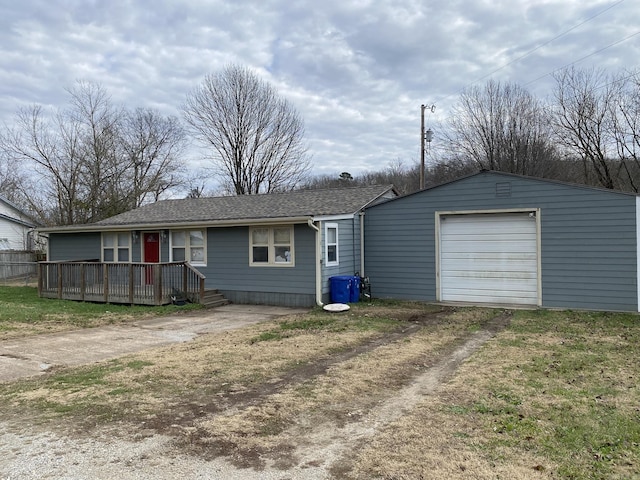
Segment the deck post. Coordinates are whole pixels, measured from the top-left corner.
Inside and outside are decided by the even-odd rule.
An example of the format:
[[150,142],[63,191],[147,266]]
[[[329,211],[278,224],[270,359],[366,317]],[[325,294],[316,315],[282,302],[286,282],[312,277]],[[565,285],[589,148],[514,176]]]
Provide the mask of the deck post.
[[84,262],[80,264],[80,273],[81,277],[80,282],[80,293],[81,301],[85,301],[86,280],[86,265]]
[[62,293],[63,295],[63,275],[62,273],[63,267],[61,263],[57,263],[57,296],[58,300],[63,298]]
[[131,262],[129,265],[129,302],[132,306],[134,303],[134,270],[133,265]]
[[43,285],[43,272],[44,268],[43,267],[43,262],[42,264],[41,262],[37,264],[38,276],[38,297],[42,297]]
[[103,278],[104,302],[108,304],[109,296],[109,265],[105,263],[103,265]]
[[205,279],[204,277],[200,277],[199,280],[199,303],[202,303],[204,298],[205,290]]
[[162,270],[160,264],[153,264],[154,282],[154,305],[162,305]]
[[183,278],[183,284],[182,291],[186,294],[188,291],[188,269],[186,263],[184,263],[180,266],[182,266]]

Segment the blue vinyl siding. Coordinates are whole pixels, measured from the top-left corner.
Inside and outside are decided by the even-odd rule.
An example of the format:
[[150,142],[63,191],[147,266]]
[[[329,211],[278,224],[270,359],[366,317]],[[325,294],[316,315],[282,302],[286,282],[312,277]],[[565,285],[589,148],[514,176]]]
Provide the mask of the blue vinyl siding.
[[[330,290],[330,277],[334,276],[353,275],[360,270],[360,225],[359,216],[354,218],[335,221],[330,221],[322,222],[321,230],[322,232],[322,293],[328,297]],[[338,224],[338,244],[339,264],[334,266],[326,266],[325,229],[326,224]]]
[[141,235],[135,243],[132,238],[132,250],[131,254],[132,262],[135,263],[140,263],[142,260],[142,242]]
[[[49,261],[64,261],[101,260],[102,236],[102,232],[83,232],[81,233],[51,233],[49,236]],[[141,262],[142,241],[140,235],[139,239],[135,242],[132,237],[130,241],[131,257],[133,263]],[[161,262],[168,262],[168,245],[166,241],[161,244]]]
[[[291,267],[259,266],[249,267],[249,227],[207,228],[207,266],[196,266],[206,277],[206,288],[217,288],[230,300],[237,303],[249,303],[291,306],[311,306],[315,304],[315,231],[305,224],[294,226],[294,244],[295,266]],[[89,233],[50,234],[49,249],[51,261],[76,260],[99,260],[101,256],[101,232]],[[142,257],[142,233],[139,239],[131,244],[132,262],[139,262]],[[160,242],[160,262],[169,262],[169,237]],[[352,268],[353,262],[345,258],[345,268]]]
[[[365,220],[366,245],[365,256],[366,273],[371,279],[374,296],[432,301],[436,299],[436,273],[435,212],[508,209],[541,209],[541,254],[542,306],[551,307],[637,311],[637,292],[636,199],[633,195],[522,177],[486,172],[367,209]],[[511,194],[505,197],[497,195],[497,184],[510,184]]]
[[294,226],[294,244],[295,266],[291,267],[261,266],[249,266],[249,227],[209,228],[207,232],[207,245],[208,261],[206,267],[197,267],[206,277],[206,287],[219,289],[229,300],[239,303],[253,303],[298,306],[309,306],[315,303],[315,232],[305,224]]
[[[161,241],[160,248],[160,262],[169,262],[170,260],[169,249],[170,244],[168,236],[164,241]],[[170,235],[170,233],[167,233],[167,235]]]
[[98,232],[90,233],[53,233],[49,234],[48,261],[66,261],[101,260],[101,234]]

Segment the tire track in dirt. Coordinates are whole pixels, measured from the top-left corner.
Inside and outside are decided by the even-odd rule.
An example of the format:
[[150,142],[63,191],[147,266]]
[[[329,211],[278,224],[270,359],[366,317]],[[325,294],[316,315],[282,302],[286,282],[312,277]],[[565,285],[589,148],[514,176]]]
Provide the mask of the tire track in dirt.
[[[296,369],[283,373],[273,380],[245,390],[227,392],[226,394],[217,396],[216,403],[197,398],[186,401],[182,400],[181,404],[165,414],[159,414],[153,419],[147,421],[147,427],[161,433],[169,433],[178,429],[191,426],[194,421],[208,414],[215,414],[232,408],[241,409],[260,404],[263,400],[277,393],[290,386],[297,385],[324,374],[333,366],[341,363],[385,345],[400,341],[416,333],[428,325],[435,325],[446,319],[451,309],[444,307],[441,311],[411,317],[396,330],[373,339],[339,353],[333,353]],[[192,435],[191,442],[195,439]]]
[[484,328],[468,336],[461,345],[452,352],[443,357],[395,395],[371,410],[357,421],[340,426],[328,423],[316,426],[311,433],[307,432],[304,445],[299,445],[295,452],[298,466],[315,466],[322,465],[337,478],[342,478],[349,469],[349,454],[376,434],[381,429],[399,419],[413,408],[427,396],[435,394],[443,383],[455,373],[461,364],[510,323],[511,313],[505,312],[487,322]]
[[[212,440],[208,431],[193,428],[194,423],[208,413],[215,414],[232,409],[236,411],[257,405],[284,389],[304,382],[325,374],[330,367],[371,351],[379,347],[398,342],[418,332],[426,326],[433,326],[447,320],[447,315],[451,309],[410,318],[399,331],[392,332],[339,354],[331,355],[282,375],[273,382],[262,384],[252,389],[229,394],[214,404],[204,405],[198,402],[186,405],[189,411],[181,411],[178,422],[175,411],[166,418],[157,417],[152,428],[159,432],[183,439],[178,441],[191,452],[209,459],[224,457],[237,467],[253,469],[273,475],[292,468],[300,474],[308,468],[307,474],[320,471],[331,472],[339,479],[348,469],[348,455],[387,425],[400,418],[428,395],[434,394],[443,383],[454,374],[460,365],[490,339],[510,323],[511,313],[506,311],[483,323],[480,330],[461,336],[428,362],[429,368],[418,376],[412,377],[398,392],[363,415],[359,412],[348,420],[336,419],[316,424],[310,432],[307,425],[290,426],[285,430],[290,441],[265,451],[245,448],[240,444],[219,439]],[[184,430],[190,431],[188,439],[184,437]]]

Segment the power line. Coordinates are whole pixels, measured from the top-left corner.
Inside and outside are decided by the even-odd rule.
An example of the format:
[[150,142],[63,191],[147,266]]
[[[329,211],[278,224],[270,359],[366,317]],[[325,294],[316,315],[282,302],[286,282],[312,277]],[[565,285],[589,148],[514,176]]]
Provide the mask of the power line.
[[[514,59],[485,75],[471,82],[455,92],[440,99],[436,103],[441,102],[448,99],[461,92],[472,85],[489,77],[495,73],[520,60],[530,55],[541,48],[566,35],[577,28],[607,12],[626,0],[619,0],[601,11],[591,16],[579,23],[566,30],[547,41],[526,52],[526,53]],[[524,85],[532,83],[549,74],[549,72],[543,76]],[[623,39],[615,44],[620,43],[627,39]],[[575,62],[582,61],[587,56]],[[593,55],[600,52],[599,51],[592,54]],[[612,44],[605,48],[609,48]]]
[[622,39],[612,43],[604,47],[589,54],[552,71],[545,74],[531,81],[524,84],[523,86],[527,86],[540,80],[559,71],[574,65],[607,49],[617,45],[635,36],[640,35],[640,30]]
[[611,5],[605,9],[598,13],[586,19],[580,23],[572,27],[558,35],[547,41],[530,50],[524,54],[512,60],[498,68],[494,70],[488,74],[476,80],[471,83],[476,83],[488,77],[514,63],[530,55],[536,51],[558,39],[566,35],[572,31],[590,21],[603,14],[609,10],[623,2],[625,0],[619,0],[619,1]]
[[636,71],[626,76],[621,78],[617,78],[613,81],[603,85],[596,87],[593,89],[597,90],[608,87],[617,83],[622,82],[629,79],[630,78],[637,77],[639,73],[639,72]]

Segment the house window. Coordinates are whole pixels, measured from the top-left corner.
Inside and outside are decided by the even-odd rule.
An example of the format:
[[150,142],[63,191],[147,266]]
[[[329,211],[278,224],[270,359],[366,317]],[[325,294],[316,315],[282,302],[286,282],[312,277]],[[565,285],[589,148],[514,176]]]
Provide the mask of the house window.
[[176,262],[180,262],[187,261],[194,265],[206,265],[206,232],[202,229],[196,229],[198,230],[171,231],[171,243],[170,247],[171,253],[171,261]]
[[329,223],[330,224],[326,224],[325,231],[325,263],[327,266],[338,265],[339,263],[338,233],[338,225]]
[[130,232],[118,232],[116,233],[103,233],[102,238],[102,244],[103,262],[112,263],[126,263],[130,262]]
[[267,265],[284,266],[294,266],[293,226],[279,226],[277,227],[256,227],[250,228],[250,265],[255,266]]

